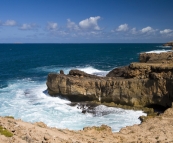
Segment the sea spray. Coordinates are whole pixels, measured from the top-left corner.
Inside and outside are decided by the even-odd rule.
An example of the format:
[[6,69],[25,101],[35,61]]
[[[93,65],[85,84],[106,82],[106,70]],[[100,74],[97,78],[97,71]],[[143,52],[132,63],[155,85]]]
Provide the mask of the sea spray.
[[118,108],[108,107],[101,105],[96,107],[96,116],[91,113],[83,114],[81,109],[78,109],[76,106],[74,107],[69,106],[70,101],[59,97],[52,97],[47,94],[45,82],[40,82],[34,81],[30,79],[26,79],[15,81],[9,84],[9,86],[0,90],[1,94],[3,91],[3,96],[0,97],[1,103],[2,103],[0,107],[1,116],[14,116],[15,118],[19,118],[25,121],[30,122],[36,122],[41,121],[52,127],[62,128],[66,128],[74,130],[79,130],[87,126],[99,126],[105,124],[111,127],[113,131],[119,131],[123,127],[128,125],[139,124],[140,122],[138,117],[145,114],[141,111],[126,110]]
[[67,128],[77,130],[87,126],[97,126],[104,124],[111,126],[113,131],[117,131],[126,126],[140,123],[138,117],[145,114],[141,111],[125,110],[117,108],[108,107],[100,105],[96,109],[97,116],[90,113],[83,114],[81,109],[69,106],[70,101],[59,97],[52,97],[47,94],[46,79],[48,74],[51,72],[59,73],[60,70],[64,70],[64,74],[68,74],[69,70],[74,69],[78,69],[91,74],[95,74],[101,76],[105,76],[107,72],[116,67],[127,65],[132,62],[138,61],[138,53],[148,51],[152,51],[157,49],[163,44],[64,44],[0,44],[0,52],[1,56],[0,61],[0,102],[1,100],[0,109],[0,116],[10,116],[30,122],[34,122],[41,121],[45,122],[48,126],[62,128]]

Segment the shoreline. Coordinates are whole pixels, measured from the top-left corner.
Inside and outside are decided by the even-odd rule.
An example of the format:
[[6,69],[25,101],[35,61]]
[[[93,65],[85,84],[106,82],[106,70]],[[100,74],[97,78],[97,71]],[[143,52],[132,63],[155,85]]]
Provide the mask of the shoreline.
[[[172,121],[173,119],[173,108],[168,108],[164,113],[154,112],[154,108],[148,108],[147,105],[152,105],[156,104],[171,107],[172,100],[167,100],[167,89],[171,93],[172,86],[170,85],[170,89],[166,88],[163,90],[165,86],[169,85],[170,81],[172,78],[173,73],[168,74],[168,70],[173,70],[172,61],[172,54],[171,56],[166,55],[165,59],[155,59],[157,55],[148,58],[146,53],[141,59],[142,64],[136,63],[129,64],[129,68],[126,73],[122,73],[123,69],[119,68],[115,69],[114,77],[106,77],[106,80],[97,85],[103,84],[103,86],[98,88],[100,92],[95,97],[96,100],[91,101],[90,104],[103,105],[110,107],[116,107],[124,109],[133,110],[141,110],[148,114],[145,116],[140,116],[141,124],[124,127],[118,132],[113,132],[109,126],[105,125],[89,127],[84,127],[84,129],[76,131],[67,129],[61,129],[48,127],[45,123],[41,122],[31,123],[25,122],[19,119],[13,119],[13,117],[0,117],[0,124],[2,128],[2,131],[13,133],[13,136],[7,138],[0,134],[0,142],[40,142],[48,143],[65,142],[85,142],[106,142],[133,142],[137,141],[144,142],[169,142],[173,141],[172,136],[171,137],[172,132],[171,128],[173,125]],[[148,103],[141,105],[140,102],[136,102],[134,97],[130,98],[128,92],[122,94],[125,88],[130,89],[131,87],[131,81],[145,81],[149,79],[147,78],[151,78],[150,80],[155,81],[151,90],[151,94],[148,93],[148,89],[152,85],[148,85],[144,91],[146,92],[142,92],[141,97],[145,96],[150,99],[150,95],[157,95],[157,98],[153,96],[156,100],[142,100]],[[81,80],[92,81],[96,79],[100,81],[101,77],[95,77],[95,76],[83,73],[77,71],[76,73],[72,73],[71,76],[62,74],[61,72],[60,77],[70,77],[71,81],[74,80],[74,84],[71,84],[72,89],[79,89],[79,97],[81,96],[81,93],[88,96],[93,95],[92,92],[93,87],[89,88],[84,92],[80,88],[83,83],[79,84],[75,81]],[[109,97],[111,94],[107,94],[107,91],[112,91],[118,87],[118,91],[122,91],[117,95],[118,99],[121,93],[120,100],[115,100],[115,102],[111,102]],[[62,82],[61,84],[57,84],[57,89],[61,87],[60,92],[63,92],[65,97],[66,92],[72,90],[63,90],[68,89],[69,85]],[[137,86],[139,90],[143,89],[136,84],[131,91],[135,91],[135,93],[140,93],[139,91],[135,90]],[[82,113],[86,113],[87,111],[83,106]],[[159,100],[165,95],[164,101],[166,102],[162,102],[163,100]],[[166,85],[162,85],[163,81],[165,81]],[[154,62],[160,60],[160,63],[156,63]],[[112,88],[114,84],[118,86],[113,88]],[[75,90],[71,93],[77,94]],[[122,77],[118,74],[123,74],[124,77]],[[88,85],[92,82],[86,82]],[[112,101],[117,98],[111,98]],[[106,92],[104,90],[109,87]],[[73,94],[69,93],[69,97]],[[105,119],[102,123],[106,123]],[[55,117],[56,121],[55,122],[59,120]],[[112,93],[113,96],[116,92]],[[169,60],[167,60],[167,56],[168,56]],[[124,82],[127,80],[128,78],[128,82]],[[143,84],[144,87],[147,84]],[[158,84],[160,86],[154,86]],[[124,89],[120,88],[124,86]],[[172,97],[172,94],[168,96]],[[164,64],[165,62],[164,66],[160,66]],[[112,80],[112,83],[109,81]],[[118,81],[118,84],[115,82]],[[108,97],[107,99],[104,97]],[[129,106],[134,105],[136,106]]]
[[103,125],[99,127],[94,126],[92,127],[84,127],[83,130],[75,131],[67,129],[61,129],[48,127],[47,125],[42,122],[31,123],[25,122],[19,119],[14,119],[11,117],[0,117],[0,125],[5,129],[11,132],[14,135],[11,137],[5,137],[4,135],[0,135],[0,142],[6,143],[8,142],[19,143],[27,143],[25,142],[37,143],[41,142],[46,143],[69,143],[78,142],[87,143],[92,142],[96,143],[101,142],[105,143],[138,142],[136,141],[145,142],[169,142],[173,141],[173,136],[172,138],[173,130],[172,132],[173,120],[173,108],[168,108],[164,113],[157,116],[153,118],[149,118],[145,120],[145,121],[138,125],[128,126],[123,128],[118,132],[112,132],[110,127],[106,125]]

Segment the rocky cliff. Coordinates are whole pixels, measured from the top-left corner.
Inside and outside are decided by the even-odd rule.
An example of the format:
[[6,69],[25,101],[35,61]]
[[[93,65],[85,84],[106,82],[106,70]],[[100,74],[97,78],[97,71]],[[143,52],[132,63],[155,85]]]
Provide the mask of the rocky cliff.
[[61,74],[55,73],[51,73],[48,75],[47,82],[48,91],[50,95],[55,96],[60,95],[64,96],[68,98],[72,101],[92,101],[94,100],[104,102],[113,102],[117,104],[127,105],[139,107],[141,106],[143,107],[157,104],[165,107],[169,107],[172,105],[173,97],[173,61],[172,56],[173,58],[173,52],[155,53],[141,53],[139,59],[140,63],[132,63],[128,66],[124,67],[116,68],[109,72],[106,77],[100,77],[92,75],[87,74],[83,72],[76,70],[71,70],[68,75]]
[[169,42],[162,45],[164,46],[172,46],[173,48],[173,41],[171,41]]

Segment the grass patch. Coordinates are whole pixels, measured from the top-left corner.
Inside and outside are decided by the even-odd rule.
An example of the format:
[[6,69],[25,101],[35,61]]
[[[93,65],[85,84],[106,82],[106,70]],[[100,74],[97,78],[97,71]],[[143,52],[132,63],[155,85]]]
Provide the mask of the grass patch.
[[13,116],[5,116],[5,118],[15,119],[14,118]]
[[11,132],[6,129],[4,129],[1,125],[0,127],[0,134],[5,136],[8,137],[12,137],[13,135]]

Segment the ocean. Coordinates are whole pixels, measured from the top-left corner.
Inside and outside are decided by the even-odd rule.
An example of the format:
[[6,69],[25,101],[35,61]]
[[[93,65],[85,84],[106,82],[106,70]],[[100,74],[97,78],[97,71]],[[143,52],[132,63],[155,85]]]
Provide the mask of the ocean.
[[[94,115],[89,113],[83,114],[80,109],[68,105],[71,101],[62,97],[52,97],[48,95],[47,90],[46,81],[48,73],[53,72],[57,73],[63,69],[66,75],[72,69],[78,69],[90,74],[96,74],[94,75],[104,76],[111,70],[116,67],[127,65],[132,62],[137,62],[139,57],[139,53],[143,52],[147,52],[155,50],[163,50],[162,44],[0,44],[0,112],[0,116],[13,116],[17,119],[21,119],[28,122],[36,122],[41,121],[52,127],[62,128],[63,129],[67,128],[73,130],[80,130],[87,126],[98,126],[105,124],[111,127],[113,132],[117,132],[123,127],[140,123],[139,116],[146,114],[141,111],[126,110],[118,108],[108,107],[101,105],[96,107],[97,115]],[[104,114],[105,112],[110,114]]]

